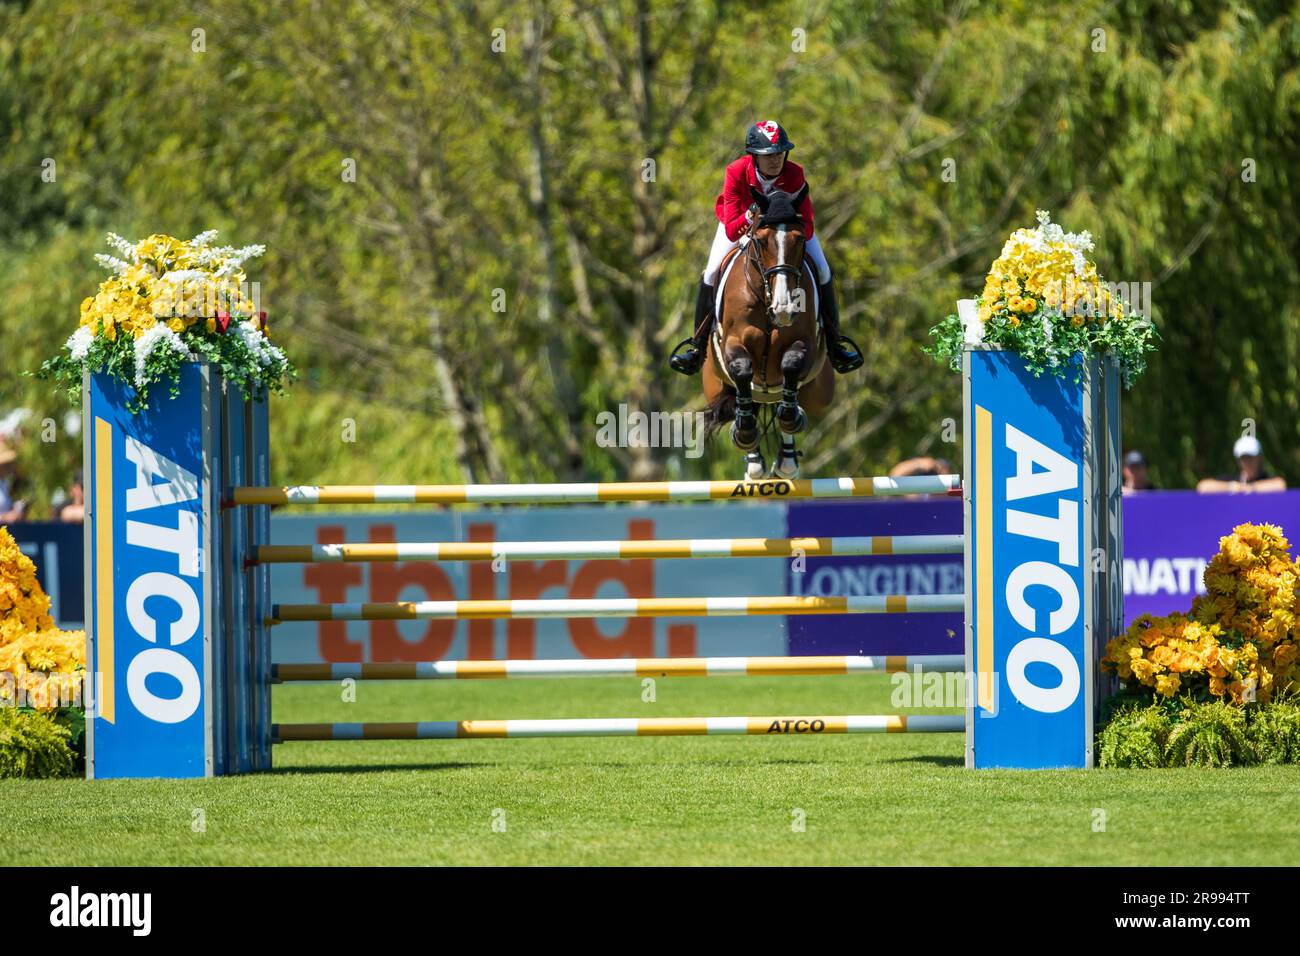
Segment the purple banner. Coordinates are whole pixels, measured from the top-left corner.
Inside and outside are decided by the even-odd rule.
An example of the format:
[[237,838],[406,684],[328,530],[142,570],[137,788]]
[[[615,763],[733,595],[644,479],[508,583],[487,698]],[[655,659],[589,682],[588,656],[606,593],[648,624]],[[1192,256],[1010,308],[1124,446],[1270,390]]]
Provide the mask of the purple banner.
[[[1204,591],[1202,576],[1221,539],[1242,523],[1275,524],[1300,544],[1300,490],[1265,494],[1200,494],[1190,491],[1147,492],[1124,497],[1124,562],[1125,624],[1145,613],[1161,615],[1189,609],[1195,595]],[[789,654],[951,654],[964,652],[962,614],[904,614],[788,617]],[[805,571],[797,574],[787,561],[788,593],[827,596],[939,593],[963,593],[962,555],[890,555],[808,559]],[[956,497],[864,501],[789,503],[788,532],[792,536],[959,534],[963,531],[961,503]]]
[[1245,523],[1279,525],[1294,544],[1300,534],[1300,491],[1253,494],[1200,494],[1191,491],[1143,492],[1124,498],[1124,583],[1126,624],[1145,612],[1157,615],[1188,610],[1195,595],[1204,592],[1202,577],[1205,566],[1219,549],[1219,539],[1230,534],[1235,526]]
[[[964,652],[963,614],[956,613],[808,616],[787,618],[789,654],[959,654]],[[899,555],[808,558],[806,570],[798,574],[787,561],[789,594],[822,596],[963,593],[963,556],[957,555]],[[825,536],[962,534],[962,500],[953,496],[854,502],[790,502],[787,515],[790,536]]]

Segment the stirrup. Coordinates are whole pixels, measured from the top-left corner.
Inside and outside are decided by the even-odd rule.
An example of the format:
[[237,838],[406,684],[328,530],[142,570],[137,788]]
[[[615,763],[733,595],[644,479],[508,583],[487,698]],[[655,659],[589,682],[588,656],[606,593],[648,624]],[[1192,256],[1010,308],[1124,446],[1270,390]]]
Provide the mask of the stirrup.
[[861,350],[851,338],[841,335],[837,340],[829,341],[827,348],[827,359],[837,373],[844,374],[860,368],[864,363],[864,358]]
[[700,369],[703,363],[704,352],[695,343],[693,339],[685,339],[676,345],[669,357],[668,363],[673,370],[686,375],[696,374]]

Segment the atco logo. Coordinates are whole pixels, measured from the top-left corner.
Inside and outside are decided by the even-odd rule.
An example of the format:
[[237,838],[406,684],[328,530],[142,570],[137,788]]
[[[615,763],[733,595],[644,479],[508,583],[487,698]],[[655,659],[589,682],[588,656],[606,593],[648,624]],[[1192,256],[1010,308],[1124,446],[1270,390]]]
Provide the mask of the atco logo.
[[[1035,540],[1056,560],[1024,560],[1012,569],[1005,584],[1004,606],[1025,635],[1016,639],[1005,660],[1008,687],[1018,702],[1039,713],[1058,713],[1070,707],[1077,699],[1082,685],[1079,665],[1069,647],[1056,638],[1064,634],[1073,641],[1081,610],[1081,592],[1072,569],[1081,567],[1079,480],[1080,465],[1007,423],[1006,446],[1015,455],[1015,472],[1006,477],[1006,534],[1021,540]],[[1054,592],[1056,606],[1046,614],[1047,633],[1042,635],[1039,610],[1026,599],[1031,588]],[[1046,664],[1060,673],[1059,683],[1051,687],[1038,686],[1028,675],[1031,665]],[[1011,504],[1034,504],[1035,511],[1022,511]]]
[[780,480],[768,480],[766,481],[749,481],[736,483],[730,497],[767,497],[774,496],[778,497],[788,495],[793,490],[790,481]]
[[[202,680],[195,666],[180,648],[197,635],[202,621],[199,593],[199,534],[197,513],[180,506],[199,498],[199,481],[194,474],[128,435],[125,440],[125,453],[136,474],[125,492],[125,512],[131,519],[126,521],[125,536],[130,559],[122,564],[140,573],[131,580],[125,596],[126,618],[134,635],[144,643],[132,643],[126,677],[127,694],[138,712],[149,720],[170,724],[186,721],[202,704]],[[164,697],[157,692],[166,688],[168,677],[177,694]],[[170,605],[175,613],[154,617]],[[157,522],[137,520],[149,516]]]
[[767,730],[766,734],[791,734],[822,733],[825,729],[824,719],[804,719],[786,718],[772,721]]

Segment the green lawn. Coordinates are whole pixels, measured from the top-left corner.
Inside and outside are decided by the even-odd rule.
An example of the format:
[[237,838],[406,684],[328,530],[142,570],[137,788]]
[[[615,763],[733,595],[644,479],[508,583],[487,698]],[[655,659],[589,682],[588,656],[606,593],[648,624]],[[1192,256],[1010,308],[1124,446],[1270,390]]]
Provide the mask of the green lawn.
[[[963,769],[960,734],[780,738],[751,737],[302,743],[279,745],[271,774],[200,781],[0,781],[0,865],[95,865],[422,864],[689,865],[856,864],[1293,865],[1300,856],[1300,767],[1225,771],[970,772]],[[889,713],[887,677],[658,680],[656,703],[642,703],[640,682],[630,679],[360,684],[357,704],[342,704],[336,685],[277,687],[274,710],[279,721],[460,719],[464,718]],[[1093,831],[1098,810],[1105,814],[1105,832]],[[795,811],[802,811],[807,828],[795,832]],[[192,825],[200,812],[206,829]],[[504,833],[492,828],[504,816]]]

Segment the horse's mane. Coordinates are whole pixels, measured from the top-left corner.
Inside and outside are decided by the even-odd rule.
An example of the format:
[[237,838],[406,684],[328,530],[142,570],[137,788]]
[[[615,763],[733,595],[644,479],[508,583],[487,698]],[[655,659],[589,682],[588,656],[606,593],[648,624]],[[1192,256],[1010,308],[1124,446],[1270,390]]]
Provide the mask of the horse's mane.
[[779,190],[774,190],[767,195],[768,203],[759,220],[759,226],[769,226],[798,223],[802,219],[794,203],[795,194]]

